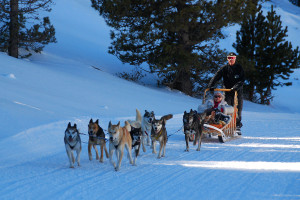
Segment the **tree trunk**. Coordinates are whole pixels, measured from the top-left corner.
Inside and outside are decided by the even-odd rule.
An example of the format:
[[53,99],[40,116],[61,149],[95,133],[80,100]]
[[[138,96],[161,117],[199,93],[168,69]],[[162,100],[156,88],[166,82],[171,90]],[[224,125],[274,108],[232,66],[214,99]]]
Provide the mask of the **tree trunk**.
[[192,86],[192,84],[190,75],[185,71],[182,70],[178,72],[177,76],[174,81],[172,85],[172,89],[176,89],[188,95],[192,95],[193,84]]
[[10,33],[8,50],[8,54],[13,57],[18,58],[19,54],[18,54],[19,36],[19,31],[18,12],[18,0],[10,0],[10,20],[9,29]]
[[252,102],[253,102],[254,98],[254,86],[253,81],[250,81],[249,87],[248,90],[248,100]]

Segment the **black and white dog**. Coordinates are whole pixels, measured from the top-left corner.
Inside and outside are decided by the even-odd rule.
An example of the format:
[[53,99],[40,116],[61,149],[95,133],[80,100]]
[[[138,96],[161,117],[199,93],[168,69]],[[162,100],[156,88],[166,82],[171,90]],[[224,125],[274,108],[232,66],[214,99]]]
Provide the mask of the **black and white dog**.
[[134,159],[133,164],[136,165],[137,157],[139,154],[141,143],[142,134],[141,127],[137,128],[136,128],[132,126],[131,125],[131,129],[130,133],[132,140],[132,148],[136,149],[135,150],[135,155]]
[[67,154],[70,164],[70,168],[74,168],[75,159],[74,156],[73,151],[76,151],[77,154],[76,159],[78,166],[80,166],[80,154],[82,149],[81,140],[78,129],[77,130],[77,126],[75,123],[72,127],[70,122],[69,121],[66,131],[65,129],[65,132],[64,141]]
[[189,113],[185,111],[183,117],[184,132],[185,136],[186,146],[186,150],[184,151],[189,151],[189,141],[191,140],[191,136],[195,135],[194,136],[193,146],[194,144],[195,146],[198,142],[198,146],[196,150],[196,151],[200,151],[202,136],[202,132],[205,120],[206,114],[205,112],[203,113],[198,114],[197,111],[191,109]]
[[155,118],[155,116],[154,111],[149,111],[145,110],[145,113],[143,117],[142,118],[141,128],[142,130],[142,143],[143,151],[146,152],[145,143],[146,142],[147,142],[147,146],[150,146],[150,140],[152,125],[152,123]]

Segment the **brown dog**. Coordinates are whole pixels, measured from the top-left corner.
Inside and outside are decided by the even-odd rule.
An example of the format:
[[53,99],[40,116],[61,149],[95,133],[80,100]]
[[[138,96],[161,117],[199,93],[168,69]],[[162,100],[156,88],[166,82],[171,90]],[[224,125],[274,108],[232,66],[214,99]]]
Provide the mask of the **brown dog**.
[[89,160],[92,160],[92,152],[91,154],[92,145],[95,150],[96,154],[96,160],[99,160],[99,156],[98,152],[97,147],[96,145],[100,145],[101,153],[100,162],[103,162],[103,148],[105,151],[106,157],[109,158],[109,157],[106,146],[105,135],[102,128],[100,127],[98,119],[95,122],[91,119],[88,126],[88,131],[89,137],[88,148]]
[[[132,163],[133,165],[132,154],[131,156],[132,143],[132,139],[130,135],[131,127],[129,123],[130,122],[125,121],[125,125],[124,127],[120,127],[120,122],[116,125],[112,125],[109,121],[108,130],[110,139],[109,140],[109,154],[110,160],[116,171],[120,170],[122,160],[124,152],[124,147],[126,147],[128,153],[128,157],[131,165]],[[116,149],[117,165],[117,167],[113,159],[113,154]]]

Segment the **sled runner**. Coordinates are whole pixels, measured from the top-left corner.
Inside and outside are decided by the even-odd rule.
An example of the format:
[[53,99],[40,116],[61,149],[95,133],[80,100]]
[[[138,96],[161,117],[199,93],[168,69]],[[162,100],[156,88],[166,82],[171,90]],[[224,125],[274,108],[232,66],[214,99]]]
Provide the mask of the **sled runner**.
[[[227,116],[230,116],[230,118],[227,122],[221,121],[217,123],[216,122],[211,120],[204,124],[203,134],[209,137],[216,136],[218,136],[219,142],[223,143],[232,139],[233,139],[238,136],[237,132],[236,127],[237,107],[238,103],[237,96],[237,91],[235,91],[234,100],[234,105],[231,113],[226,113]],[[205,105],[206,97],[206,92],[210,90],[208,89],[204,90],[204,95],[202,105]],[[214,91],[218,91],[229,92],[232,90],[230,89],[214,89]]]

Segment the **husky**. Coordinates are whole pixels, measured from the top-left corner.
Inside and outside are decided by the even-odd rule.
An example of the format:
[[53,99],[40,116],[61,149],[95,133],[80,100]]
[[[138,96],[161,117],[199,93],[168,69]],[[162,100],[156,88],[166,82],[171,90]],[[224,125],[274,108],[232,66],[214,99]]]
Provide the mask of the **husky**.
[[130,124],[131,126],[130,135],[132,139],[132,148],[135,149],[135,155],[133,163],[136,166],[137,157],[139,154],[141,143],[142,134],[141,125],[142,119],[140,111],[137,108],[136,111],[136,119],[135,121],[127,120]]
[[152,149],[153,149],[152,153],[156,154],[156,142],[157,140],[160,144],[160,147],[158,155],[157,159],[158,158],[165,157],[165,149],[167,141],[167,133],[165,125],[166,125],[166,121],[172,118],[174,116],[171,114],[167,115],[166,115],[160,118],[159,120],[155,119],[152,122],[151,136],[152,142]]
[[[92,119],[90,119],[88,126],[89,141],[88,142],[88,152],[90,162],[92,159],[92,153],[91,151],[92,147],[93,147],[96,153],[96,160],[99,160],[102,164],[103,162],[103,150],[105,150],[106,157],[109,158],[108,152],[106,147],[105,134],[102,128],[100,127],[98,118],[94,123]],[[100,145],[101,153],[100,160],[99,157],[98,150],[96,145]]]
[[194,140],[193,145],[196,145],[198,142],[198,146],[196,150],[196,151],[200,151],[202,136],[202,132],[205,120],[207,120],[206,118],[206,114],[205,112],[200,114],[197,113],[197,111],[191,109],[189,113],[185,111],[183,117],[184,132],[185,136],[186,145],[186,149],[185,151],[189,152],[189,141],[191,141],[191,135],[193,135],[195,136]]
[[74,168],[74,165],[75,161],[73,151],[75,150],[77,154],[76,159],[77,164],[80,166],[80,154],[82,149],[81,140],[77,127],[76,122],[72,127],[70,122],[69,121],[66,131],[65,129],[64,141],[67,155],[69,159],[70,167],[70,168]]
[[145,144],[145,140],[147,140],[147,146],[150,146],[150,139],[152,126],[152,122],[155,118],[155,116],[154,111],[149,111],[145,110],[145,113],[142,119],[142,125],[141,123],[142,133],[142,142],[143,152],[146,152]]
[[[132,139],[130,135],[131,127],[128,121],[125,121],[125,126],[123,127],[120,126],[120,122],[119,121],[117,125],[112,125],[111,121],[110,121],[108,126],[109,138],[109,156],[110,160],[116,171],[120,170],[122,160],[124,152],[124,147],[126,147],[128,153],[128,157],[131,165],[132,163],[133,165],[132,154],[131,156],[132,143]],[[113,154],[116,149],[117,164],[117,166],[113,160]]]
[[141,144],[142,132],[141,127],[137,128],[136,128],[132,126],[131,125],[131,129],[130,133],[132,140],[132,148],[136,149],[135,150],[135,155],[133,163],[136,167],[137,156],[139,155],[139,153]]

